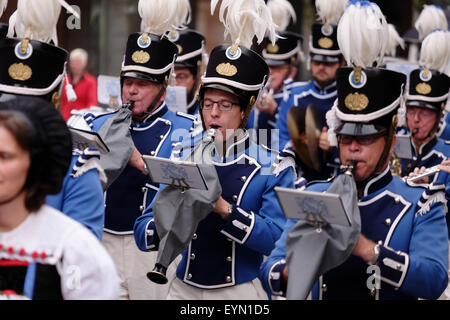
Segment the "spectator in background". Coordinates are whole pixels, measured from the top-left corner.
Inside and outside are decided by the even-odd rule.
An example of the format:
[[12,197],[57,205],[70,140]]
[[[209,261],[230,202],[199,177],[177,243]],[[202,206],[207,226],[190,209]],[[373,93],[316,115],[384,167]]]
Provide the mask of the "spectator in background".
[[65,87],[68,83],[72,85],[76,95],[76,101],[69,101],[66,90],[62,90],[62,94],[60,110],[63,118],[67,121],[71,115],[71,110],[75,109],[76,110],[87,108],[98,105],[97,96],[97,79],[86,71],[88,60],[88,54],[85,49],[78,48],[71,51],[69,61],[69,72],[65,82]]

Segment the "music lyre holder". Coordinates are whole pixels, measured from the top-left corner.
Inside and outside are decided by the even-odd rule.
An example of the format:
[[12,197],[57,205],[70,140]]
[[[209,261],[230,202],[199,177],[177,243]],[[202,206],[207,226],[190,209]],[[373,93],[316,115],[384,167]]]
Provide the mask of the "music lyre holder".
[[[329,224],[328,223],[326,219],[322,216],[320,212],[313,212],[306,210],[303,211],[307,214],[306,215],[305,221],[310,224],[314,226],[316,228],[316,232],[318,233],[322,232],[322,227],[323,227]],[[311,217],[312,215],[312,219]]]
[[189,184],[186,182],[185,178],[181,178],[171,177],[172,181],[170,184],[172,186],[176,188],[181,190],[181,193],[183,193],[188,189],[190,188]]

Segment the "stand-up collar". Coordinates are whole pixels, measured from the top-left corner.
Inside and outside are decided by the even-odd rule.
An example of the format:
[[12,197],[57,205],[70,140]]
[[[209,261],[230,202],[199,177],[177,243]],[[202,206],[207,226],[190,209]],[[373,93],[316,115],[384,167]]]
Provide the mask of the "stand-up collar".
[[[226,152],[224,153],[224,157],[221,157],[219,152],[217,151],[218,146],[215,147],[214,157],[214,161],[217,162],[227,162],[235,159],[249,148],[250,144],[249,133],[245,130],[244,129],[244,134],[241,136],[234,142],[226,146]],[[239,130],[235,132],[242,131],[240,130]],[[232,138],[231,136],[230,141]]]
[[327,86],[322,88],[322,86],[321,88],[317,82],[313,80],[313,82],[312,80],[315,90],[316,90],[321,94],[323,95],[331,93],[337,90],[336,85],[336,81],[333,82]]
[[133,124],[138,127],[144,126],[149,123],[147,122],[152,122],[158,118],[162,117],[168,110],[168,108],[165,102],[163,102],[160,106],[144,119],[141,124],[135,124],[137,123]]
[[417,156],[421,155],[423,156],[429,153],[437,143],[437,138],[435,135],[431,140],[421,145],[417,151],[417,148],[415,144],[414,143],[412,139],[411,142],[413,146]]
[[389,184],[392,180],[393,179],[392,175],[389,164],[386,169],[381,173],[368,180],[364,188],[363,197],[371,194],[383,188]]

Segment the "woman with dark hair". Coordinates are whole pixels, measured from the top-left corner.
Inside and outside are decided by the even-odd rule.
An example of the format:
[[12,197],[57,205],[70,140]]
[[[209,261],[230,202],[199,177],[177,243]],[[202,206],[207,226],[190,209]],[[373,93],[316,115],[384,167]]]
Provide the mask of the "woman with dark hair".
[[60,191],[63,179],[69,167],[72,151],[71,135],[62,117],[52,104],[40,98],[3,95],[0,99],[0,298],[21,297],[31,299],[113,299],[118,297],[118,277],[112,260],[95,236],[79,223],[45,204],[45,199],[48,194],[55,194]]

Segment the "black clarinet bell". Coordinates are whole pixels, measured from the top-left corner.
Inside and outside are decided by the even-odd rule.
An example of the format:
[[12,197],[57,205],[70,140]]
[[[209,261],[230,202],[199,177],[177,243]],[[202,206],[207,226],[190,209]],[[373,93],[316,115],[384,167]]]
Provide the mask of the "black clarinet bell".
[[166,284],[168,281],[166,274],[167,268],[159,264],[155,264],[155,265],[154,269],[150,272],[147,273],[147,276],[149,280],[158,284]]

